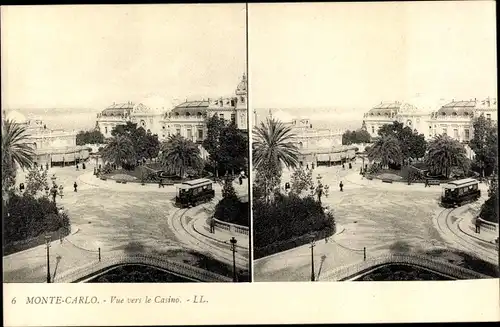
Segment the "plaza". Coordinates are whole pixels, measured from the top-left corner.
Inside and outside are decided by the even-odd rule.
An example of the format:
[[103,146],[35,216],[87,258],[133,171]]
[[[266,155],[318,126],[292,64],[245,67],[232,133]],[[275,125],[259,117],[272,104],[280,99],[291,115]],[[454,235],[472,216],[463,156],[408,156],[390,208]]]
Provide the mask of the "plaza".
[[[335,218],[337,227],[336,234],[327,240],[315,240],[314,255],[316,280],[330,280],[334,270],[364,261],[364,254],[369,259],[387,255],[410,254],[457,265],[464,265],[463,252],[472,255],[492,265],[498,265],[498,253],[492,241],[493,237],[487,230],[479,235],[465,232],[469,227],[474,213],[487,197],[487,185],[479,184],[483,196],[477,203],[463,206],[454,210],[444,209],[439,206],[439,198],[443,189],[439,186],[426,187],[422,184],[384,183],[380,180],[366,180],[359,173],[361,162],[355,162],[352,169],[339,166],[314,168],[313,177],[321,174],[323,184],[329,186],[329,197],[322,197],[322,204],[329,207]],[[311,273],[311,252],[310,243],[302,246],[256,260],[254,264],[254,280],[259,281],[309,281]],[[285,172],[282,177],[283,184],[290,180],[290,172]],[[345,186],[341,193],[338,185],[341,180]]]
[[[89,162],[86,169],[77,170],[73,167],[53,167],[49,169],[49,176],[56,175],[56,183],[64,185],[63,198],[57,196],[56,203],[68,213],[71,221],[72,231],[61,243],[59,239],[51,241],[50,254],[50,264],[52,277],[56,282],[58,276],[93,263],[99,258],[114,258],[118,256],[132,256],[139,255],[166,259],[197,267],[200,258],[197,254],[225,264],[231,268],[233,261],[232,252],[229,240],[234,236],[237,241],[235,261],[238,270],[247,270],[249,257],[248,244],[248,236],[232,231],[219,230],[210,235],[204,231],[214,206],[221,198],[221,186],[214,184],[216,195],[212,202],[192,208],[180,209],[174,206],[175,186],[160,188],[155,184],[142,185],[138,183],[118,184],[111,180],[107,181],[100,180],[93,175],[94,163]],[[9,282],[45,282],[47,261],[45,244],[37,247],[9,255],[4,257],[4,281]],[[246,196],[248,185],[246,181],[242,185],[234,183],[235,189],[240,196]],[[22,172],[17,175],[18,181],[23,181],[24,176]],[[78,185],[77,193],[72,187],[75,180]]]

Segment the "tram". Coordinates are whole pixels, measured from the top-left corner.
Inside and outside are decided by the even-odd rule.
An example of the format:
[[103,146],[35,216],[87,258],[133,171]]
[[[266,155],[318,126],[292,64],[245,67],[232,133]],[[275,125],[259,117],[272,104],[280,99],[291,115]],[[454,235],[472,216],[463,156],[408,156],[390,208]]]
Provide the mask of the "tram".
[[443,186],[443,192],[441,198],[441,205],[446,208],[449,208],[463,205],[464,204],[476,201],[480,198],[481,192],[478,187],[479,183],[477,180],[471,178],[462,179],[450,182]]
[[182,207],[186,207],[195,206],[199,204],[211,201],[215,197],[215,192],[212,187],[214,182],[212,180],[204,178],[188,181],[187,181],[177,185],[176,197],[175,201],[176,205]]

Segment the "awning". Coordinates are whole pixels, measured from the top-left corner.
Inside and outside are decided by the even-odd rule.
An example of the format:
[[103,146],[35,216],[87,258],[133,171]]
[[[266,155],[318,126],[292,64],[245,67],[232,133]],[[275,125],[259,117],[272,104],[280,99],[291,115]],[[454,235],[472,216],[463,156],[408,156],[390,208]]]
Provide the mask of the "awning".
[[63,160],[63,155],[61,154],[52,154],[51,159],[52,162],[62,162]]
[[338,153],[334,153],[330,154],[330,161],[334,162],[339,161],[341,161],[342,155],[342,153],[336,152]]
[[327,154],[318,154],[317,157],[317,161],[327,162],[330,161],[330,156]]

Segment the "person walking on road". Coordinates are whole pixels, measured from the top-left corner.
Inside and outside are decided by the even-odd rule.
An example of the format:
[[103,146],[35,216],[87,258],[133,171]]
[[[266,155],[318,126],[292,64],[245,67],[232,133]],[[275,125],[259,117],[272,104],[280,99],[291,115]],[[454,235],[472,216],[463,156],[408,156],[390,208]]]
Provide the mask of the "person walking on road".
[[73,187],[74,185],[74,192],[77,192],[77,188],[78,186],[75,180]]
[[340,191],[343,192],[343,188],[344,184],[343,185],[342,180],[339,185]]
[[428,179],[425,179],[425,187],[429,187],[429,184]]
[[215,233],[215,221],[212,217],[212,219],[210,219],[210,233]]
[[480,222],[477,218],[475,221],[475,233],[481,234],[480,233]]

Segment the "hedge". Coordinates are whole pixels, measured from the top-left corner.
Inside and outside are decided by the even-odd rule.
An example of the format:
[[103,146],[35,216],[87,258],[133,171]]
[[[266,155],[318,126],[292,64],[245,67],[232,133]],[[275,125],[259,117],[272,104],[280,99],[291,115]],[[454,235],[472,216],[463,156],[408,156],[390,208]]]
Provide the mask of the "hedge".
[[26,241],[30,242],[34,239],[43,238],[44,234],[58,231],[63,228],[66,232],[70,230],[70,224],[69,217],[64,213],[59,214],[56,204],[45,197],[36,199],[36,198],[26,195],[21,196],[16,194],[12,194],[8,203],[4,205],[3,211],[9,214],[4,216],[4,224],[3,241],[4,251],[8,248]]

